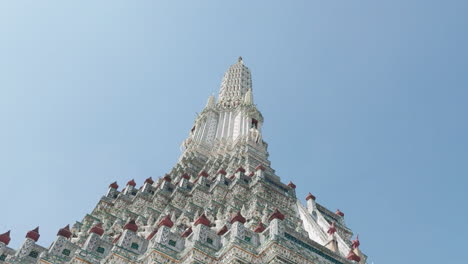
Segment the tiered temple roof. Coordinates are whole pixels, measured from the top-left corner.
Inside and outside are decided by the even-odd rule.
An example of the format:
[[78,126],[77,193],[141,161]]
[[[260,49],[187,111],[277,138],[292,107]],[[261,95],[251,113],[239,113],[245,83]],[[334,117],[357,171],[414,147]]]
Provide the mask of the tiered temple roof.
[[169,173],[155,180],[147,178],[141,187],[132,179],[120,191],[117,182],[111,183],[106,193],[99,201],[93,211],[71,227],[66,226],[58,230],[56,240],[47,248],[38,245],[39,227],[27,232],[25,241],[17,251],[9,247],[10,231],[0,235],[0,263],[94,263],[226,263],[273,263],[324,263],[346,264],[366,262],[366,257],[359,249],[359,239],[352,240],[352,231],[345,225],[344,214],[339,210],[334,213],[318,203],[315,196],[310,194],[305,198],[306,206],[296,197],[296,185],[291,182],[285,185],[271,167],[268,157],[267,145],[262,138],[263,117],[254,104],[250,71],[239,57],[239,61],[230,67],[223,78],[218,100],[210,96],[205,108],[196,119],[187,139],[183,143],[184,150],[178,162]]

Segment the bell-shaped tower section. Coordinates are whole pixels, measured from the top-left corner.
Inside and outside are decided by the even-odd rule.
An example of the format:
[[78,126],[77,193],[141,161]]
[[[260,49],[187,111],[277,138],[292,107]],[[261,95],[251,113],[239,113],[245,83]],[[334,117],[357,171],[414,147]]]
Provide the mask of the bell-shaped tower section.
[[224,107],[228,108],[232,107],[236,107],[244,101],[244,97],[247,92],[252,89],[252,82],[251,73],[249,69],[245,66],[243,62],[242,57],[239,57],[238,62],[233,65],[228,69],[224,75],[221,85],[219,96],[219,100],[218,104]]

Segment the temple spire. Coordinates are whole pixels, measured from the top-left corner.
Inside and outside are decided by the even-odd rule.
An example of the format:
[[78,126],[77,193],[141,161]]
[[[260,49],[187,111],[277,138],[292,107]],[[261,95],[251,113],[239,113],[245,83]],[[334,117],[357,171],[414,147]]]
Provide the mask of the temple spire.
[[[269,165],[267,145],[262,139],[263,117],[254,104],[251,76],[250,70],[244,65],[242,57],[239,57],[236,63],[230,66],[224,75],[222,82],[218,100],[212,95],[208,98],[205,108],[197,117],[187,139],[183,141],[182,146],[183,153],[179,159],[179,165],[171,172],[182,175],[186,173],[197,175],[202,171],[207,172],[206,166],[202,166],[203,162],[199,162],[195,165],[187,166],[187,162],[193,158],[202,156],[211,159],[228,172],[232,173],[241,166],[247,169],[250,175],[258,164],[262,164],[269,168],[269,174],[273,172]],[[209,174],[213,174],[221,168],[214,168]],[[224,159],[217,160],[220,154]],[[276,179],[277,175],[271,176]],[[236,158],[242,156],[242,159]],[[288,187],[293,189],[292,185]],[[208,167],[212,166],[211,162]]]
[[214,95],[210,95],[212,96],[209,96],[207,103],[205,107],[205,108],[209,109],[207,108],[211,108],[215,106],[215,99]]
[[252,85],[251,74],[250,70],[244,65],[242,57],[239,57],[238,61],[229,68],[225,73],[222,81],[219,95],[219,99],[218,103],[223,107],[232,108],[236,107],[242,103],[244,99],[245,95],[249,89],[252,89]]

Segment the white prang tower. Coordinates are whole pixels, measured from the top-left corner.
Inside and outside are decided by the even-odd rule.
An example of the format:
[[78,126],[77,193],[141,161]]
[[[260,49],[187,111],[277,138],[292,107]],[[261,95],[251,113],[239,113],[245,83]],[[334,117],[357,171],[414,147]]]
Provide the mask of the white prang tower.
[[9,247],[10,231],[0,235],[0,263],[21,264],[47,263],[60,264],[161,264],[350,264],[354,263],[365,264],[367,257],[360,251],[358,238],[352,240],[353,232],[345,225],[344,213],[339,210],[332,212],[317,202],[315,196],[309,193],[306,198],[306,207],[296,198],[295,183],[284,184],[272,168],[268,159],[267,144],[262,138],[263,118],[253,101],[251,72],[240,59],[228,69],[223,78],[218,98],[210,96],[204,109],[197,117],[187,139],[182,142],[183,152],[177,163],[168,174],[155,180],[150,177],[138,188],[135,180],[129,180],[121,191],[116,181],[111,184],[92,212],[71,227],[67,225],[58,231],[56,240],[47,248],[36,244],[40,236],[38,227],[29,231],[22,246],[17,251]]
[[240,167],[245,168],[248,172],[253,172],[257,166],[261,164],[272,172],[268,158],[267,143],[262,140],[262,133],[263,117],[254,104],[252,89],[251,71],[245,66],[240,56],[237,63],[231,66],[225,74],[223,78],[217,102],[214,96],[210,96],[204,109],[197,117],[188,137],[182,144],[184,151],[172,173],[185,172],[195,176],[204,169],[208,174],[214,173],[222,166],[227,173],[232,173]]

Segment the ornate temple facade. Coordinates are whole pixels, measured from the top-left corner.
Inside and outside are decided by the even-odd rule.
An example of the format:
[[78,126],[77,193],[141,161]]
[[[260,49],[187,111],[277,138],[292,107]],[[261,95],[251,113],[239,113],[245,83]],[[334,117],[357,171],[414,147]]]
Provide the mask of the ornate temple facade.
[[177,163],[167,175],[155,180],[148,177],[140,187],[132,179],[122,188],[114,181],[92,211],[80,221],[59,229],[55,241],[48,247],[39,246],[39,227],[29,231],[23,244],[16,250],[9,247],[10,231],[0,235],[0,263],[24,263],[83,264],[87,263],[196,264],[293,264],[335,264],[366,263],[366,257],[359,249],[359,241],[345,224],[344,214],[340,211],[332,212],[317,202],[312,193],[305,197],[305,205],[296,197],[295,186],[292,182],[284,184],[272,168],[268,159],[267,144],[262,138],[262,128],[264,120],[253,100],[251,72],[240,59],[228,69],[223,78],[218,98],[210,96],[204,109],[197,117],[187,139],[182,143],[183,152]]

